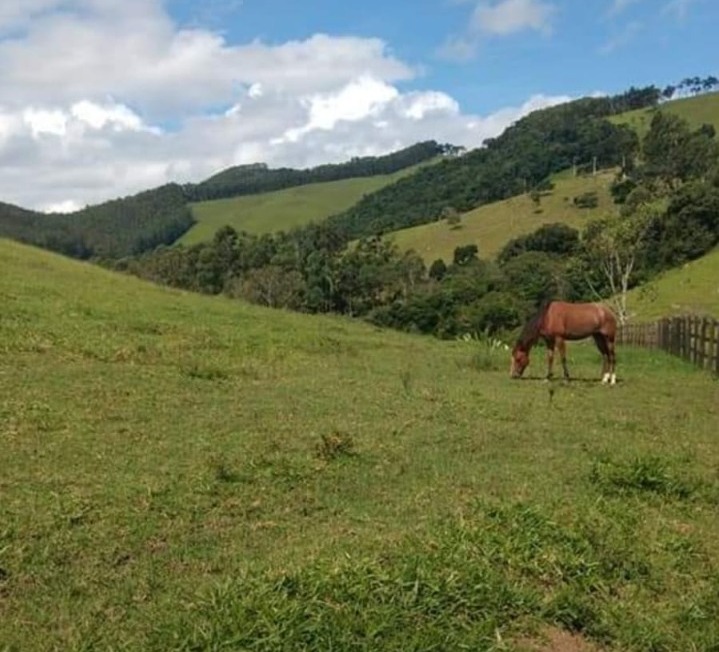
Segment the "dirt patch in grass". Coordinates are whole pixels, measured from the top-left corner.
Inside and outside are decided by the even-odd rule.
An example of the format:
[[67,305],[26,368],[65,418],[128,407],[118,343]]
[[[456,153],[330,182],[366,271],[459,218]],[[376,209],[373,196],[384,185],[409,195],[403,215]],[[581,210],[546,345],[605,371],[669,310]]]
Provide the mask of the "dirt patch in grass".
[[522,639],[517,642],[518,649],[524,652],[601,652],[601,648],[595,644],[587,640],[579,634],[571,633],[555,627],[547,627],[542,629],[538,637],[533,639]]

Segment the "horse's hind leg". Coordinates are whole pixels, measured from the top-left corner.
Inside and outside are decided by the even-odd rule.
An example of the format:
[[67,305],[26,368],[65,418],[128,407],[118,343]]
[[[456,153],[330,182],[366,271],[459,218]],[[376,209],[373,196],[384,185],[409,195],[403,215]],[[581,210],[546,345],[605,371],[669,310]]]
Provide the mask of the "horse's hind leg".
[[593,336],[594,341],[602,356],[602,383],[606,383],[610,381],[610,356],[608,343],[606,337],[599,333],[595,333]]

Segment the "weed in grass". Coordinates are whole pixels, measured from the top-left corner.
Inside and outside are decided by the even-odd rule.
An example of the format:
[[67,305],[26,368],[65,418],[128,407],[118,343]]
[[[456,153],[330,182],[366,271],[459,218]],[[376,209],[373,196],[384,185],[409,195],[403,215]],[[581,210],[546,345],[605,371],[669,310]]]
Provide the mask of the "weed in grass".
[[462,337],[461,340],[477,346],[477,350],[470,356],[469,367],[474,370],[482,372],[491,371],[498,371],[506,367],[507,365],[509,347],[501,339],[484,334],[479,335],[475,334],[467,334]]
[[351,435],[336,430],[330,434],[322,434],[320,442],[317,444],[315,449],[317,457],[327,462],[356,455],[354,440]]
[[225,369],[218,366],[214,366],[206,364],[194,363],[183,367],[182,371],[187,377],[209,381],[226,380],[229,376],[229,372]]
[[654,494],[665,497],[686,500],[695,496],[700,486],[699,480],[676,468],[676,463],[656,455],[646,455],[618,461],[605,456],[594,462],[589,475],[590,480],[601,492],[609,495],[630,493],[641,494]]
[[226,459],[220,456],[216,456],[211,459],[209,463],[212,478],[219,483],[234,483],[240,481],[241,477],[241,474],[234,470],[232,468]]

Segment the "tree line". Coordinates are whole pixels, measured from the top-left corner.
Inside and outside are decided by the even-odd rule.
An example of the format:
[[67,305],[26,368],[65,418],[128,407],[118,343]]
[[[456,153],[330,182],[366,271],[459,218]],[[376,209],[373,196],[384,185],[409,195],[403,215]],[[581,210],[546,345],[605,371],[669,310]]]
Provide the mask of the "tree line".
[[235,166],[226,169],[198,184],[186,184],[184,189],[189,201],[199,201],[231,197],[266,192],[313,183],[333,181],[351,178],[390,174],[432,159],[440,155],[456,153],[457,148],[448,144],[439,144],[433,140],[428,140],[383,156],[354,157],[348,162],[337,164],[327,164],[307,169],[276,168],[272,169],[263,163]]

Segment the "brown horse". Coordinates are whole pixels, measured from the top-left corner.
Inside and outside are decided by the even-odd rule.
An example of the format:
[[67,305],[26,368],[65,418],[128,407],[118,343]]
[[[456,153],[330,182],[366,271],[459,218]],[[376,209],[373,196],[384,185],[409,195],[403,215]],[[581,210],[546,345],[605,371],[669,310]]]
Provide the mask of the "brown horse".
[[612,311],[603,305],[595,303],[570,303],[558,301],[552,301],[543,305],[537,314],[528,321],[512,351],[511,377],[516,378],[520,377],[529,363],[529,351],[542,338],[547,346],[547,361],[548,365],[547,378],[551,380],[554,355],[555,350],[559,350],[565,378],[570,379],[566,361],[566,341],[583,339],[592,336],[602,356],[602,382],[616,384],[615,366],[616,362],[615,351],[616,319]]

